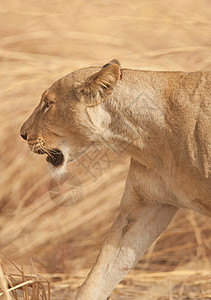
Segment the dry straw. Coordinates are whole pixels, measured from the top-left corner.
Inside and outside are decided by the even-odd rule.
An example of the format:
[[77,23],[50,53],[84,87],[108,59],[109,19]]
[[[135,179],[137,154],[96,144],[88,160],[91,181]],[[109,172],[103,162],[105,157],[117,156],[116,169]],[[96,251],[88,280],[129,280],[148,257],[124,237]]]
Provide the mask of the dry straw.
[[[0,299],[7,300],[16,299],[16,300],[20,299],[29,300],[50,300],[50,282],[37,274],[33,276],[25,274],[24,270],[20,269],[14,262],[9,259],[1,252],[0,253],[1,255],[8,263],[14,267],[18,274],[9,273],[9,275],[4,273],[0,264]],[[33,269],[34,267],[32,263]]]

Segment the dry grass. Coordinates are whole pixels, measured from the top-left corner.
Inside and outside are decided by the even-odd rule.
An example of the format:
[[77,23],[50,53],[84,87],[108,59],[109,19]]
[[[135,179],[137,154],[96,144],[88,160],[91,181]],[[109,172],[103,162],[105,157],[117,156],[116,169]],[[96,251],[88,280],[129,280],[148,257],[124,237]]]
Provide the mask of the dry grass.
[[[35,269],[34,268],[35,273],[33,276],[25,274],[23,268],[21,269],[14,263],[4,255],[5,254],[0,253],[6,261],[10,263],[10,264],[15,270],[15,271],[19,273],[6,275],[3,271],[0,265],[0,295],[1,299],[10,300],[13,298],[17,300],[19,299],[30,300],[28,299],[37,300],[50,300],[50,282],[41,276],[36,273]],[[34,269],[33,261],[32,261],[32,265]]]
[[[1,98],[0,107],[0,132],[1,136],[0,159],[1,163],[0,242],[2,252],[18,265],[23,265],[26,274],[35,274],[30,262],[32,256],[37,272],[52,281],[52,299],[70,299],[94,262],[100,245],[118,210],[118,206],[124,187],[129,159],[109,152],[112,163],[108,170],[96,174],[97,180],[81,166],[76,163],[70,166],[70,171],[81,181],[83,189],[83,199],[74,205],[58,206],[50,197],[48,191],[49,179],[43,159],[30,153],[25,144],[19,137],[19,128],[38,101],[43,90],[60,77],[80,67],[92,65],[101,65],[114,58],[118,58],[123,66],[144,69],[186,70],[211,69],[210,39],[211,17],[211,6],[209,1],[203,0],[185,1],[179,0],[174,3],[170,0],[158,1],[137,0],[111,1],[100,2],[96,0],[64,1],[49,0],[43,1],[30,0],[25,3],[19,0],[10,0],[1,4],[0,13],[0,62],[1,66],[0,81]],[[121,283],[112,294],[112,299],[192,299],[211,299],[210,254],[211,242],[210,219],[187,211],[179,213],[168,229],[139,262],[136,268]],[[12,270],[6,259],[2,258],[3,268],[8,275]],[[1,279],[1,290],[6,293],[6,280]],[[86,156],[83,161],[88,164]]]

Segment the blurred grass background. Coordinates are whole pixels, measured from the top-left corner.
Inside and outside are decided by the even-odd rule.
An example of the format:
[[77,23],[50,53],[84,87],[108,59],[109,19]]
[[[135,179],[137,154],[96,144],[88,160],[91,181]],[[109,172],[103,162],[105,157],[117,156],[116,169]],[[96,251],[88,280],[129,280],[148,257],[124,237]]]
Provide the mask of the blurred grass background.
[[[132,0],[97,1],[33,0],[6,0],[0,4],[0,137],[1,144],[0,151],[1,176],[0,187],[0,245],[2,253],[29,272],[34,273],[31,258],[36,271],[52,281],[52,299],[73,299],[73,294],[84,279],[95,260],[100,246],[106,233],[118,212],[118,207],[124,187],[129,161],[128,157],[119,157],[109,151],[110,162],[106,169],[99,173],[96,179],[76,162],[69,166],[70,172],[79,178],[83,189],[83,198],[78,204],[65,206],[57,205],[49,196],[49,177],[44,159],[31,153],[19,136],[20,127],[38,102],[43,91],[59,78],[76,69],[93,65],[102,65],[114,58],[119,59],[123,67],[153,70],[177,70],[190,71],[211,69],[211,4],[209,0],[178,1]],[[118,286],[112,294],[112,299],[211,299],[210,255],[211,241],[210,219],[186,210],[180,212],[164,234],[149,250],[136,267]],[[1,262],[5,271],[11,272],[10,263],[1,255]]]

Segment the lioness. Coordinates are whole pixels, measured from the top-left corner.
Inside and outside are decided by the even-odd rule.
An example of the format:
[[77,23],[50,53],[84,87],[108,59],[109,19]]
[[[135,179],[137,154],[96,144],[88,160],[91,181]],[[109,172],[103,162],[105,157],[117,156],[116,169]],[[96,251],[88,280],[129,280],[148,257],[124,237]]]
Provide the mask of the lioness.
[[132,157],[124,194],[122,198],[120,213],[111,229],[92,270],[78,292],[76,299],[91,300],[106,299],[116,285],[135,265],[141,256],[158,236],[163,232],[179,208],[188,208],[211,217],[211,72],[195,72],[191,73],[175,72],[162,72],[121,69],[120,64],[116,59],[101,68],[93,67],[78,70],[60,79],[43,93],[40,103],[29,118],[23,125],[21,129],[21,135],[27,142],[32,151],[39,154],[47,154],[47,161],[51,172],[58,176],[64,172],[67,162],[76,159],[92,142],[101,145],[109,145],[117,151],[125,151]]

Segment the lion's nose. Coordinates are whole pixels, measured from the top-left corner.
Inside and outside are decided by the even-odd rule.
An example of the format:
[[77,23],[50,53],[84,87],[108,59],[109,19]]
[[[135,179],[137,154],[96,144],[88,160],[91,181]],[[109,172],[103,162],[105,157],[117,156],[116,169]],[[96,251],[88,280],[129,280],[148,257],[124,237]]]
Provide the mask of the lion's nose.
[[21,137],[25,140],[27,140],[27,134],[21,134]]
[[27,140],[27,135],[28,137],[27,132],[27,130],[26,121],[22,126],[20,130],[20,136],[25,140]]

